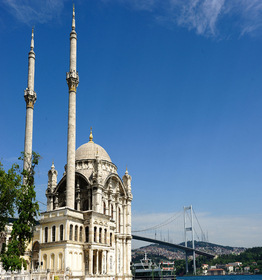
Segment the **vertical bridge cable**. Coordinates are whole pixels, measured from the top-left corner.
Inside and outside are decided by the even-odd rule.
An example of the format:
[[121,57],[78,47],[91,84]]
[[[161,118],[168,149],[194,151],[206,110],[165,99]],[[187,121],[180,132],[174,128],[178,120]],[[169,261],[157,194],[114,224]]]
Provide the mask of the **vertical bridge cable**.
[[[201,231],[201,233],[205,240],[205,235],[201,227],[197,217],[193,208],[193,212],[198,224]],[[199,240],[199,237],[198,238]],[[203,241],[203,240],[202,239],[202,241]]]

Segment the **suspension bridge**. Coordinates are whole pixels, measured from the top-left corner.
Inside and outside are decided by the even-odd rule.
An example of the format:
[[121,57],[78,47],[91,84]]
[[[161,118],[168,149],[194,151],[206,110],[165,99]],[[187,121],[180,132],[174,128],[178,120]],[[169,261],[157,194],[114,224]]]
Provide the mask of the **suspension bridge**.
[[[155,226],[139,230],[132,230],[132,239],[137,240],[153,243],[175,248],[184,251],[186,256],[186,272],[188,272],[188,256],[193,256],[194,275],[196,273],[196,269],[195,254],[200,255],[211,258],[215,257],[214,255],[207,252],[201,250],[195,249],[194,240],[195,242],[195,235],[199,241],[207,241],[207,238],[203,231],[196,215],[191,204],[189,207],[185,207],[174,214],[169,218],[163,222]],[[188,241],[188,232],[191,236],[191,247],[187,247]],[[194,224],[194,220],[196,220],[196,224],[200,231],[200,235],[198,233],[197,228]],[[182,241],[185,245],[181,245]],[[182,222],[182,228],[181,225],[181,220]],[[183,229],[181,232],[181,228]]]

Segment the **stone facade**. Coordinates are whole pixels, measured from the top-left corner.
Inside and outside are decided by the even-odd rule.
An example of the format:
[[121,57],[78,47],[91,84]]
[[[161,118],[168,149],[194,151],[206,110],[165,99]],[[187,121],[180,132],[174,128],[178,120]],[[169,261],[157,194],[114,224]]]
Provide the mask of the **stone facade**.
[[75,14],[73,10],[72,30],[70,34],[70,70],[67,74],[67,81],[69,88],[68,135],[67,163],[62,179],[57,183],[58,174],[53,163],[48,175],[48,184],[46,192],[47,202],[47,211],[42,213],[38,230],[39,234],[34,236],[33,247],[33,264],[32,269],[42,272],[49,272],[53,275],[66,275],[74,278],[89,279],[93,278],[110,279],[132,279],[130,268],[131,256],[131,203],[132,199],[131,186],[131,178],[127,170],[121,180],[118,174],[116,165],[112,162],[106,151],[99,145],[93,142],[93,136],[91,131],[88,143],[84,144],[75,151],[76,95],[76,90],[79,80],[78,74],[76,70],[76,47]]
[[[70,34],[70,70],[67,74],[67,82],[69,89],[68,134],[67,164],[61,180],[57,183],[58,174],[53,163],[48,173],[48,182],[46,191],[47,203],[47,211],[42,213],[38,224],[35,229],[33,239],[28,246],[25,258],[28,264],[27,272],[17,275],[26,279],[54,279],[54,275],[60,278],[89,279],[99,278],[104,279],[132,279],[130,268],[131,256],[131,203],[132,199],[131,186],[131,178],[127,170],[121,179],[118,174],[116,165],[112,162],[106,151],[100,146],[93,142],[92,130],[88,142],[75,150],[75,143],[76,131],[75,127],[76,119],[76,89],[78,85],[79,79],[76,69],[76,48],[75,13],[73,9],[72,30]],[[29,74],[28,87],[25,92],[25,99],[27,103],[27,111],[25,147],[25,153],[32,154],[33,108],[36,97],[34,90],[34,54],[33,50],[34,44],[32,32],[31,50],[29,54]],[[0,244],[9,240],[12,226],[12,223],[6,227],[6,233],[0,236]],[[3,280],[11,276],[0,267],[0,272]],[[25,165],[27,169],[31,165]]]
[[131,186],[131,178],[127,170],[121,180],[117,173],[117,169],[104,149],[91,140],[76,150],[75,173],[75,194],[74,209],[67,207],[66,184],[67,175],[66,171],[59,183],[54,187],[57,176],[53,163],[48,175],[48,187],[46,192],[47,200],[47,211],[41,214],[39,232],[40,230],[39,240],[35,240],[35,244],[39,243],[39,258],[38,262],[42,267],[33,267],[45,272],[50,268],[51,273],[64,273],[67,269],[73,277],[85,277],[85,279],[99,277],[106,278],[127,279],[131,278],[130,264],[131,260],[131,203],[132,199]]

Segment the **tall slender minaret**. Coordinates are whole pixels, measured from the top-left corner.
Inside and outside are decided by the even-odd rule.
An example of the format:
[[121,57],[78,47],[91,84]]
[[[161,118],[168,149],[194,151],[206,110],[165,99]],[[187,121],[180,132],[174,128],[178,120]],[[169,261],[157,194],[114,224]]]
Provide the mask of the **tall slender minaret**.
[[66,78],[69,89],[69,99],[68,122],[68,132],[67,155],[67,174],[66,197],[66,205],[71,208],[75,208],[75,163],[76,131],[76,89],[79,82],[79,78],[78,73],[76,70],[76,53],[77,35],[75,29],[75,10],[73,5],[73,7],[72,30],[70,34],[70,70],[67,74],[67,78]]
[[[31,43],[31,47],[28,58],[28,84],[26,90],[24,90],[24,98],[26,102],[26,123],[25,132],[24,153],[24,159],[23,168],[28,171],[31,166],[32,150],[32,146],[33,124],[33,115],[34,105],[37,98],[36,92],[34,90],[34,86],[35,66],[35,62],[34,41],[34,31],[32,28]],[[25,184],[25,179],[24,177],[23,183]]]

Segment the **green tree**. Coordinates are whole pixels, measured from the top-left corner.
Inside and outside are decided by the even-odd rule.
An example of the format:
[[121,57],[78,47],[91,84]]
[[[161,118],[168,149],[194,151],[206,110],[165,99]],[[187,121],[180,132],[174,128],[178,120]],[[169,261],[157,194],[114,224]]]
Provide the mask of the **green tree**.
[[[21,174],[25,177],[23,185],[22,183],[18,189],[16,199],[15,199],[18,217],[18,219],[14,221],[12,230],[11,235],[11,240],[6,248],[3,248],[1,255],[1,260],[3,264],[4,269],[13,271],[16,270],[21,270],[23,266],[26,270],[27,266],[25,259],[23,257],[25,253],[28,243],[32,240],[34,227],[36,223],[36,218],[39,213],[39,204],[35,201],[36,195],[34,183],[35,168],[38,164],[40,157],[38,153],[32,152],[32,157],[31,164],[28,170],[24,170]],[[18,159],[24,160],[24,155],[22,152],[22,157]]]
[[21,177],[18,172],[19,168],[18,164],[13,164],[11,168],[9,169],[7,173],[5,171],[1,162],[0,163],[0,206],[1,204],[0,211],[0,232],[4,231],[5,227],[5,226],[8,222],[8,218],[13,217],[16,210],[16,203],[17,193],[19,188],[21,184]]

